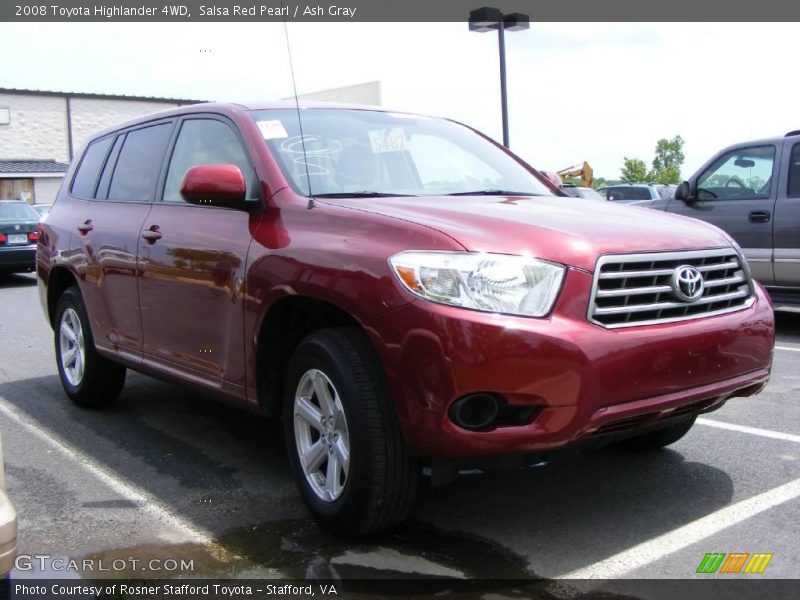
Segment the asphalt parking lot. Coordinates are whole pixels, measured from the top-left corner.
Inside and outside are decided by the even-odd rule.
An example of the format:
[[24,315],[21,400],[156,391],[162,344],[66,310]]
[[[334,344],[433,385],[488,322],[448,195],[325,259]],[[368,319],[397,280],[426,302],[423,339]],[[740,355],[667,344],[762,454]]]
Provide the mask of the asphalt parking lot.
[[[394,533],[354,541],[334,538],[318,530],[305,512],[289,474],[280,426],[131,372],[119,402],[103,412],[75,409],[62,392],[55,368],[50,330],[41,312],[34,276],[17,274],[0,280],[0,428],[5,455],[8,492],[19,510],[19,553],[68,558],[141,558],[149,576],[308,576],[333,574],[343,577],[411,574],[460,577],[693,578],[706,552],[758,552],[774,554],[762,578],[800,578],[800,341],[800,314],[779,314],[773,377],[767,389],[756,397],[732,400],[723,409],[705,416],[688,436],[666,451],[637,455],[604,449],[524,471],[465,476],[439,489],[424,485],[409,523]],[[34,564],[16,576],[53,576],[48,566]],[[193,559],[192,569],[164,570],[170,559]],[[139,564],[117,575],[138,574]]]

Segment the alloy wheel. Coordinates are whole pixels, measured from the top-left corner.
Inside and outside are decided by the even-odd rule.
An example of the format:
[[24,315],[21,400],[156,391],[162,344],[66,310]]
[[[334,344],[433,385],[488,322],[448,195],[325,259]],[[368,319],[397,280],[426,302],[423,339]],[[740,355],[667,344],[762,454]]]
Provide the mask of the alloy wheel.
[[330,379],[319,369],[310,369],[303,374],[296,389],[294,401],[294,428],[297,456],[307,482],[319,499],[326,502],[332,502],[339,498],[345,489],[350,465],[350,442],[346,416],[339,394]]

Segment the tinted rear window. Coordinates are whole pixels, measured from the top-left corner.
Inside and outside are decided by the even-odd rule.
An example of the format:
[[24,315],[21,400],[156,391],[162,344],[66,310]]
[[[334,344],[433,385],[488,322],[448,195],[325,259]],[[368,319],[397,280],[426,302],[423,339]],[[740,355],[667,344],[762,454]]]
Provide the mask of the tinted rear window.
[[646,187],[621,186],[608,188],[607,195],[608,200],[647,200],[651,199],[650,189]]
[[105,159],[113,138],[109,137],[94,142],[89,145],[82,159],[72,184],[71,193],[75,196],[83,198],[91,198],[93,197],[99,173]]
[[166,148],[172,128],[172,123],[165,123],[128,132],[115,167],[108,196],[111,200],[134,201],[152,201],[156,183],[159,175]]

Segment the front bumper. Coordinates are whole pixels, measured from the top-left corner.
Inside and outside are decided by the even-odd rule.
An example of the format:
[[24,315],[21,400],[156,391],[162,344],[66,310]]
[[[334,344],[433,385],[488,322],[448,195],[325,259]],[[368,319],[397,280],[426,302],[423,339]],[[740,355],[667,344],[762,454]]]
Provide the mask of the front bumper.
[[0,577],[7,575],[13,567],[17,551],[16,543],[17,537],[17,516],[16,511],[13,505],[6,495],[4,491],[0,490]]
[[[759,285],[754,305],[736,312],[683,322],[609,330],[588,322],[585,318],[592,276],[582,271],[569,270],[558,302],[549,319],[535,319],[483,313],[418,300],[399,308],[368,324],[367,328],[385,367],[406,440],[413,454],[425,458],[532,453],[554,450],[594,435],[624,432],[625,428],[646,427],[675,416],[713,409],[731,397],[756,393],[769,378],[774,340],[774,323],[771,303]],[[448,408],[458,397],[477,392],[499,393],[509,405],[535,406],[535,416],[530,423],[480,432],[464,430],[448,419]]]
[[33,270],[36,265],[36,244],[21,246],[0,246],[0,270]]

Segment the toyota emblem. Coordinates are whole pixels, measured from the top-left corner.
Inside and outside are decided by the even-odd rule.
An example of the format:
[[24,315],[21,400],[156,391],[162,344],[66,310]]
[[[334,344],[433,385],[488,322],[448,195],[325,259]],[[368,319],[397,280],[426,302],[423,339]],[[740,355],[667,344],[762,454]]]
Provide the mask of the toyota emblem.
[[704,280],[702,275],[698,269],[692,266],[686,265],[681,265],[676,268],[672,276],[671,284],[674,295],[679,299],[685,302],[693,302],[699,299],[703,295],[704,289]]

